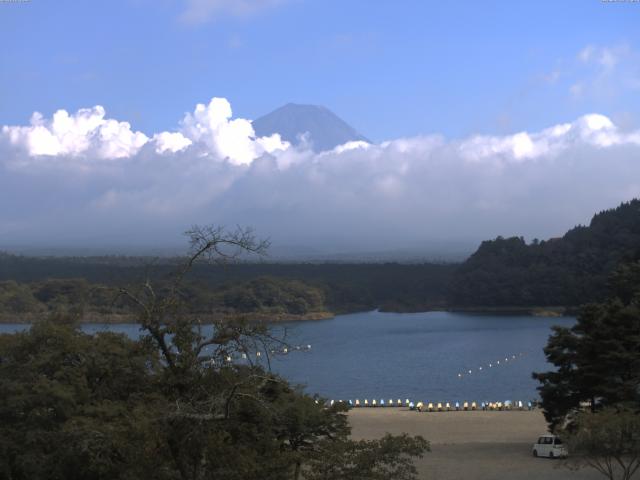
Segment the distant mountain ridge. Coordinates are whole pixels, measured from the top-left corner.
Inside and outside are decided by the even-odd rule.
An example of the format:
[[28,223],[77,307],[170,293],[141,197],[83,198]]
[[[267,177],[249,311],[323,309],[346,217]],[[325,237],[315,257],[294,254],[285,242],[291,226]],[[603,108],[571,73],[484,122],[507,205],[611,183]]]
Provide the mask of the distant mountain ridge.
[[299,144],[304,135],[308,135],[307,140],[315,152],[330,150],[339,145],[352,141],[364,141],[370,143],[368,139],[362,135],[351,126],[328,109],[322,106],[289,103],[257,119],[252,122],[256,135],[260,137],[279,133],[283,139],[295,145]]

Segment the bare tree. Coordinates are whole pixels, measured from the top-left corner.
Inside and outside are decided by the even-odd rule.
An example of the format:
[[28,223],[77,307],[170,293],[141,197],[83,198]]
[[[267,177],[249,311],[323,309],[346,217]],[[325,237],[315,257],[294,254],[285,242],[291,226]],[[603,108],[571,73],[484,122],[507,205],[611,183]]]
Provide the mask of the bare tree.
[[165,367],[177,378],[176,383],[192,381],[195,375],[202,382],[209,371],[234,368],[233,362],[239,360],[247,367],[247,376],[229,376],[230,382],[213,396],[208,392],[185,399],[176,400],[175,415],[196,418],[228,417],[232,401],[237,398],[251,396],[260,382],[275,381],[273,376],[263,374],[263,370],[255,367],[258,361],[263,359],[270,371],[270,356],[288,350],[286,331],[280,336],[274,336],[264,324],[248,322],[245,318],[223,319],[209,318],[205,321],[190,310],[183,291],[184,282],[189,273],[197,264],[226,263],[235,261],[242,255],[265,255],[269,246],[269,240],[258,240],[251,229],[238,227],[230,232],[223,227],[205,226],[195,226],[185,233],[190,245],[188,254],[173,276],[168,287],[157,288],[149,277],[138,288],[121,288],[119,294],[130,302],[136,310],[138,320],[147,340],[160,351]]

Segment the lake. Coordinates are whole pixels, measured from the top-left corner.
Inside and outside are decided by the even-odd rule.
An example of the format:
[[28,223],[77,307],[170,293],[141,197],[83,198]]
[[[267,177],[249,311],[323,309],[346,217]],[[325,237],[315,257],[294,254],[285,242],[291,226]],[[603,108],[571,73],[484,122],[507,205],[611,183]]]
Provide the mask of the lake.
[[[549,369],[542,350],[554,325],[571,326],[576,319],[501,315],[486,315],[438,312],[403,314],[374,312],[340,315],[331,320],[291,322],[273,326],[277,330],[286,328],[290,344],[311,345],[310,351],[295,351],[285,356],[277,356],[272,361],[272,368],[294,383],[305,384],[308,392],[334,399],[408,398],[430,402],[529,400],[537,398],[536,383],[531,377],[531,372]],[[112,330],[136,337],[139,333],[138,325],[110,325],[92,324],[83,326],[84,331]],[[29,327],[22,325],[0,324],[0,332],[9,332]]]

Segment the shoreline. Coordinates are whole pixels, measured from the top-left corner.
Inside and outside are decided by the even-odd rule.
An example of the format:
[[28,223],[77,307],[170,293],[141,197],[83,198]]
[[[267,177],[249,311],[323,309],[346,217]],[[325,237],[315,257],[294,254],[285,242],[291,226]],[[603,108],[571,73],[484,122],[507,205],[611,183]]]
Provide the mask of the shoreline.
[[[304,321],[313,321],[333,319],[337,316],[378,311],[382,313],[419,313],[442,312],[482,315],[517,315],[550,318],[559,318],[576,315],[578,307],[565,307],[557,306],[541,307],[537,306],[523,307],[439,307],[417,311],[401,311],[377,309],[338,313],[327,311],[309,312],[305,314],[267,313],[222,313],[203,315],[192,315],[194,319],[200,319],[201,323],[208,324],[220,321],[229,321],[241,319],[251,323],[282,323]],[[83,315],[80,324],[137,324],[136,315],[127,313],[101,313],[91,312]],[[48,313],[24,313],[22,314],[0,314],[0,324],[31,324],[47,319]]]
[[[325,320],[335,318],[336,314],[326,311],[312,312],[303,315],[287,314],[258,313],[254,314],[212,314],[199,316],[193,315],[194,320],[199,319],[202,324],[211,324],[218,321],[224,322],[234,320],[241,319],[251,323],[280,323],[300,321],[310,321]],[[114,325],[131,324],[138,324],[135,314],[101,314],[92,312],[83,315],[77,323],[82,324],[110,324]],[[47,319],[48,313],[29,313],[20,315],[8,314],[0,314],[0,324],[17,324],[30,325]]]

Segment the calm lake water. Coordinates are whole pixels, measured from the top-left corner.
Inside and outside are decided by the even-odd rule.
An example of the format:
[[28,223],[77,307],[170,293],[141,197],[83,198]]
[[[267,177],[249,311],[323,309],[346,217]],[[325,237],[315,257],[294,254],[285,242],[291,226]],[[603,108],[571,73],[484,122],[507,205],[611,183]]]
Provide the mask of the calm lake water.
[[[293,382],[306,385],[307,391],[335,399],[409,398],[418,401],[481,401],[528,400],[537,398],[536,383],[531,377],[531,372],[549,369],[542,351],[553,325],[571,326],[576,320],[572,318],[547,318],[524,316],[499,316],[436,312],[407,314],[368,312],[339,316],[330,320],[287,323],[275,326],[276,330],[286,328],[290,344],[312,345],[311,351],[297,351],[272,359],[272,368]],[[132,337],[139,335],[138,325],[97,325],[82,326],[88,332],[107,330],[123,332]],[[0,332],[10,332],[29,327],[9,324],[0,326]]]

